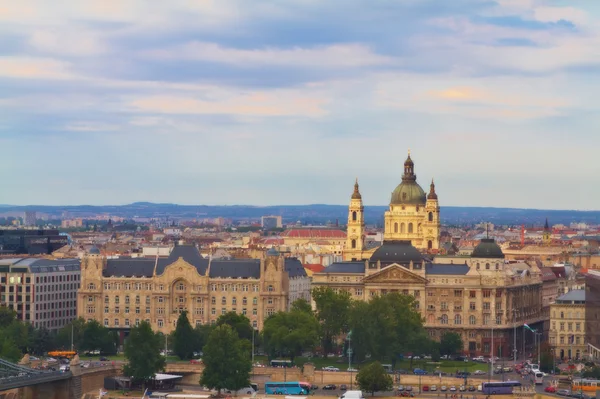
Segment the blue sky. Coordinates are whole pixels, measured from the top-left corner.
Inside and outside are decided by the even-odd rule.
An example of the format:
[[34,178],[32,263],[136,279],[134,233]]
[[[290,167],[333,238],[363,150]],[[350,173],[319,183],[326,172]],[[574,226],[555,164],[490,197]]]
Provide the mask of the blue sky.
[[600,165],[599,103],[600,83],[600,9],[593,1],[481,0],[274,0],[270,1],[188,0],[18,1],[0,0],[0,145],[4,167],[0,169],[0,204],[122,204],[138,201],[169,202],[187,204],[347,204],[357,176],[366,205],[384,205],[400,180],[407,149],[411,149],[419,180],[424,188],[435,177],[441,205],[524,207],[556,209],[598,209]]

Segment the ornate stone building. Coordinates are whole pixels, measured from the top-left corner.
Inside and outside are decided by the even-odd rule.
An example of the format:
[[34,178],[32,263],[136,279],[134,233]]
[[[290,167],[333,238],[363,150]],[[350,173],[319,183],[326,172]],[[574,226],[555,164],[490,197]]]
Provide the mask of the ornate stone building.
[[[471,256],[426,258],[409,241],[387,240],[367,260],[334,263],[319,273],[313,274],[313,287],[327,286],[337,290],[347,290],[355,300],[368,300],[373,296],[394,292],[415,296],[417,307],[423,316],[424,324],[432,338],[439,339],[445,331],[454,331],[460,334],[464,343],[464,352],[473,355],[489,355],[494,352],[499,356],[512,356],[515,337],[517,341],[516,349],[520,352],[533,344],[533,338],[523,333],[523,324],[527,323],[534,328],[541,326],[543,316],[541,311],[542,287],[540,272],[536,265],[505,263],[502,251],[493,239],[484,239],[474,250]],[[492,328],[494,338],[492,343]]]
[[[427,196],[417,181],[417,177],[414,171],[414,163],[409,154],[404,164],[404,172],[401,183],[392,192],[389,208],[384,214],[384,241],[408,241],[421,251],[435,252],[439,249],[440,225],[440,211],[437,194],[433,180],[430,185],[430,190]],[[351,198],[348,213],[348,229],[344,257],[346,261],[368,259],[373,253],[375,248],[369,249],[365,248],[365,238],[364,209],[358,183],[356,181]]]
[[556,358],[563,359],[580,359],[587,354],[586,335],[586,327],[585,323],[586,319],[586,291],[582,289],[580,290],[573,290],[557,298],[555,302],[550,307],[550,327],[549,340],[554,352]]
[[[95,248],[81,260],[81,287],[78,293],[77,315],[86,319],[95,319],[106,327],[122,331],[124,336],[131,327],[143,320],[149,321],[155,330],[168,333],[174,330],[179,314],[186,309],[192,325],[215,323],[219,316],[231,311],[246,315],[255,328],[262,329],[263,321],[271,314],[289,309],[290,282],[298,278],[308,278],[300,262],[293,258],[285,258],[273,249],[267,252],[265,259],[204,259],[194,245],[176,245],[168,257],[107,259]],[[300,284],[307,293],[298,293],[298,287],[294,289],[294,296],[308,297],[310,287],[306,284]]]

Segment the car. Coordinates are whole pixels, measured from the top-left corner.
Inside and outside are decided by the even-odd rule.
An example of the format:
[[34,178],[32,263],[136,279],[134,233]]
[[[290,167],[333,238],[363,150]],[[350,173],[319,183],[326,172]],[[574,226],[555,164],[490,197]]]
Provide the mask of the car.
[[420,356],[416,355],[417,356],[413,356],[412,359],[415,360],[419,360],[422,358]]
[[347,390],[347,388],[346,384],[341,384],[340,386],[340,390],[345,391]]
[[319,389],[318,385],[312,384],[310,389],[314,391],[314,390],[318,390]]
[[450,392],[456,392],[456,390],[457,390],[455,386],[451,386],[449,389]]
[[30,358],[28,358],[32,361],[36,361],[40,359],[39,358],[34,356],[30,356]]
[[413,370],[413,374],[418,375],[427,375],[427,371],[424,370],[419,368],[416,368]]
[[404,390],[406,391],[410,391],[409,392],[413,390],[413,387],[411,386],[405,386]]
[[473,392],[476,391],[476,387],[473,385],[469,385],[468,390],[469,392]]
[[469,377],[471,373],[466,371],[459,371],[456,375],[457,378],[465,378]]
[[422,387],[422,391],[424,392],[428,392],[429,390],[429,386],[427,385],[423,385]]
[[560,389],[556,391],[556,395],[557,394],[561,396],[570,396],[570,392],[571,393],[568,389]]
[[201,362],[201,360],[199,359],[191,359],[190,362],[190,364],[200,364]]
[[554,386],[549,386],[545,387],[544,391],[550,393],[556,393],[557,390],[556,389]]
[[509,366],[507,366],[503,368],[503,371],[507,373],[509,373],[513,371],[513,368]]
[[484,375],[487,373],[484,371],[480,370],[476,370],[472,373],[475,375]]
[[334,384],[328,384],[322,387],[323,390],[336,390],[337,386]]
[[347,371],[350,372],[358,372],[358,369],[352,368],[347,368]]
[[466,391],[466,387],[463,385],[462,384],[459,388],[460,393],[461,392],[465,392]]
[[485,358],[482,356],[478,356],[471,359],[475,362],[485,362]]
[[573,398],[580,399],[591,399],[591,397],[587,395],[582,393],[583,392],[577,392],[575,393],[571,393],[571,395],[569,395]]
[[442,392],[443,392],[447,391],[447,387],[444,385],[442,385],[440,389]]
[[415,396],[414,393],[408,391],[404,391],[400,393],[400,396],[405,397],[413,397]]
[[109,359],[103,356],[104,357],[100,357],[99,360],[102,361],[108,361]]
[[323,371],[331,371],[336,372],[340,371],[340,369],[336,367],[331,366],[327,366],[322,368]]
[[430,387],[430,391],[437,391],[437,385],[431,385]]

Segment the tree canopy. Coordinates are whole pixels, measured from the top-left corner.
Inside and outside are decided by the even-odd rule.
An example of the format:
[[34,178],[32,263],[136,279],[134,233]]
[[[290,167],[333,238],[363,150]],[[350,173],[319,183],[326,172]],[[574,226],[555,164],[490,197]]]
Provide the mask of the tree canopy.
[[197,350],[196,346],[197,340],[192,327],[187,316],[187,311],[182,311],[179,316],[177,321],[176,328],[173,334],[173,351],[180,359],[185,360],[193,358],[193,352]]
[[166,363],[165,357],[160,354],[161,343],[159,335],[153,332],[149,323],[143,320],[139,325],[131,329],[129,336],[126,341],[124,353],[128,362],[124,367],[124,375],[133,377],[136,380],[147,382],[149,379],[153,378],[156,373],[164,370]]
[[446,355],[450,356],[455,355],[462,351],[463,347],[463,343],[460,334],[453,332],[447,332],[442,335],[440,342],[440,352],[442,355]]
[[306,299],[302,298],[295,300],[291,305],[291,311],[298,311],[306,313],[313,314],[313,311],[311,305]]
[[351,304],[350,294],[344,290],[337,293],[332,289],[328,287],[318,287],[312,291],[312,297],[316,304],[316,312],[318,320],[321,322],[321,329],[322,345],[326,355],[332,351],[334,337],[344,332],[348,331],[348,317]]
[[319,323],[315,316],[311,313],[299,310],[293,310],[290,312],[278,312],[267,319],[262,332],[265,348],[270,357],[283,356],[289,357],[292,362],[295,356],[299,355],[304,351],[312,350],[319,343]]
[[380,363],[376,361],[367,365],[360,370],[357,375],[356,380],[361,390],[371,393],[373,395],[377,392],[384,391],[388,391],[392,389],[393,383],[392,379],[390,376]]
[[209,388],[218,390],[227,389],[235,391],[243,388],[249,386],[250,380],[250,374],[252,367],[250,355],[243,344],[243,340],[238,337],[237,332],[227,324],[223,324],[213,329],[204,348],[203,362],[205,366],[200,379],[200,384]]
[[112,354],[116,353],[116,346],[111,332],[105,327],[95,320],[90,320],[84,324],[81,339],[78,343],[78,349],[84,351],[93,351],[98,350],[104,354]]
[[237,332],[239,338],[247,340],[251,342],[253,334],[253,328],[250,323],[250,321],[245,315],[241,314],[231,311],[220,316],[217,320],[216,325],[219,326],[226,324],[228,325]]

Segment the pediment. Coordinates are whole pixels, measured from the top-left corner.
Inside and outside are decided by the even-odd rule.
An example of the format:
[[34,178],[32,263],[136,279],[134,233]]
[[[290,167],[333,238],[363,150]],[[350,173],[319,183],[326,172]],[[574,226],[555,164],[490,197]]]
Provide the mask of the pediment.
[[186,276],[189,277],[202,277],[198,272],[197,268],[193,265],[187,262],[180,256],[176,261],[166,266],[161,276],[165,276],[169,279]]
[[426,284],[427,279],[398,264],[393,264],[388,266],[380,271],[364,278],[364,283],[388,283],[392,284],[415,283]]

